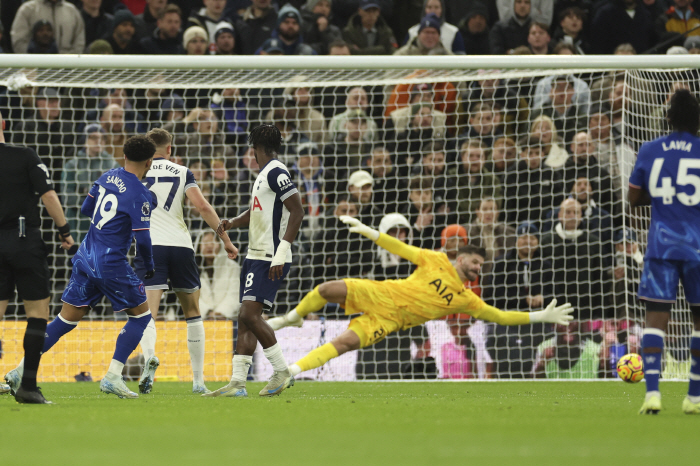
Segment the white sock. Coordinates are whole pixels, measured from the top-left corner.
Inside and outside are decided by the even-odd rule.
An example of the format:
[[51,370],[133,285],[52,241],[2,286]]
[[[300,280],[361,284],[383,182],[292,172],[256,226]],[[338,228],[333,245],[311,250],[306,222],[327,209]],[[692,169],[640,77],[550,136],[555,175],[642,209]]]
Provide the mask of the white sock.
[[124,364],[114,359],[112,359],[107,373],[105,377],[108,381],[114,382],[118,381],[122,379],[122,375]]
[[270,362],[275,372],[281,372],[287,370],[287,364],[280,348],[279,343],[275,343],[274,345],[266,349],[262,349],[266,357]]
[[289,366],[288,369],[293,377],[294,377],[303,371],[301,369],[297,364],[293,364]]
[[646,393],[645,397],[645,401],[648,401],[652,396],[656,396],[661,397],[660,391],[650,391]]
[[154,319],[151,319],[144,331],[142,338],[140,342],[141,348],[146,361],[155,354],[155,348],[157,336],[157,333]]
[[292,310],[286,315],[287,321],[292,322],[297,321],[302,318],[301,317],[297,312],[295,307],[293,310]]
[[204,384],[203,370],[205,351],[205,331],[201,317],[187,320],[187,341],[190,357],[193,376],[193,382],[197,384]]
[[246,382],[248,373],[251,365],[252,365],[252,356],[244,355],[234,355],[232,362],[232,373],[231,382]]
[[700,396],[690,396],[688,395],[689,400],[693,403],[696,404],[700,403]]

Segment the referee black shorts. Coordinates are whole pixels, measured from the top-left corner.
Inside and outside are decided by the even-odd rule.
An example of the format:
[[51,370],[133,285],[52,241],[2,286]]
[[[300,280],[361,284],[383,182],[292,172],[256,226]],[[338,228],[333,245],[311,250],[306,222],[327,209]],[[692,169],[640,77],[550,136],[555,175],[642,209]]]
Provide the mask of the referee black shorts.
[[28,230],[26,238],[19,238],[17,229],[11,230],[0,230],[0,301],[12,299],[16,285],[20,300],[26,300],[33,301],[46,299],[50,296],[49,287],[49,270],[47,262],[48,250],[41,236],[41,231],[37,229]]

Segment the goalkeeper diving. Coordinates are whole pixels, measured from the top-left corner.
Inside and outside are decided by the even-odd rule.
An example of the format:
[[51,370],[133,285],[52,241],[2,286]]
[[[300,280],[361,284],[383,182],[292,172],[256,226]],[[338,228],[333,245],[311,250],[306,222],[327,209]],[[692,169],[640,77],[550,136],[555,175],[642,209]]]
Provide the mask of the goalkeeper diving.
[[317,368],[339,355],[375,344],[391,333],[419,325],[430,320],[438,319],[450,314],[465,313],[479,319],[503,325],[522,325],[538,322],[566,325],[572,318],[573,309],[569,303],[557,306],[556,300],[552,300],[544,310],[532,312],[505,312],[487,304],[464,285],[465,281],[475,280],[484,262],[483,249],[470,245],[461,248],[453,265],[446,254],[408,245],[397,239],[373,229],[354,218],[341,215],[340,220],[350,226],[350,232],[358,233],[374,241],[378,246],[415,264],[416,269],[407,279],[379,281],[349,278],[325,282],[307,294],[296,307],[284,316],[270,319],[268,323],[275,330],[290,326],[301,327],[305,316],[321,309],[329,302],[344,306],[346,315],[363,314],[350,321],[348,329],[332,341],[313,350],[289,367],[292,376]]

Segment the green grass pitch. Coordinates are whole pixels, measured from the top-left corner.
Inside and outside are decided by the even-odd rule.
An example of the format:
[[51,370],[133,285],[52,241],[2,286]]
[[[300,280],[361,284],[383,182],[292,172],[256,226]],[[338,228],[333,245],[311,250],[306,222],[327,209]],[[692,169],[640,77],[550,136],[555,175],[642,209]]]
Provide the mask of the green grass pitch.
[[[696,464],[700,416],[683,415],[680,409],[687,383],[662,383],[664,411],[659,416],[640,416],[636,413],[642,402],[645,386],[605,382],[403,383],[325,383],[301,382],[275,399],[257,397],[261,383],[248,383],[250,399],[204,398],[189,393],[190,383],[155,383],[153,393],[136,400],[123,400],[99,392],[98,383],[43,384],[42,391],[56,404],[49,406],[18,405],[9,395],[0,396],[0,458],[3,464],[50,465],[249,465],[463,465],[631,465]],[[209,383],[211,389],[221,384]]]

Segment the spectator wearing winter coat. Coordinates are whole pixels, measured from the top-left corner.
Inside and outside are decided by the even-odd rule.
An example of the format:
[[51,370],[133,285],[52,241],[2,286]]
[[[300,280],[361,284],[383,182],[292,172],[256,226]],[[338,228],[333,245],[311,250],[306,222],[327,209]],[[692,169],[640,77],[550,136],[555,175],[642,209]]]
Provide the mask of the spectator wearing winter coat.
[[459,24],[460,30],[464,43],[464,53],[468,55],[486,55],[490,54],[490,46],[489,39],[490,29],[488,25],[489,19],[488,9],[477,0]]
[[[443,0],[424,0],[423,9],[424,15],[435,14],[441,22],[440,31],[440,39],[443,45],[446,49],[451,51],[455,54],[465,54],[465,47],[462,35],[458,27],[445,21],[445,8]],[[407,37],[404,43],[408,43],[418,35],[421,23],[411,27],[408,31]]]
[[309,0],[301,11],[303,23],[303,34],[305,42],[315,50],[318,55],[329,55],[330,44],[342,39],[342,30],[331,22],[331,0]]
[[453,55],[452,51],[444,45],[441,39],[441,26],[440,19],[433,13],[427,15],[421,20],[416,37],[410,39],[408,43],[396,51],[393,55]]
[[113,16],[112,14],[105,13],[102,8],[102,0],[83,0],[80,12],[85,26],[85,44],[90,44],[94,41],[99,39],[103,36],[105,31],[110,29]]
[[224,16],[224,9],[226,5],[226,0],[203,0],[204,7],[196,12],[192,12],[187,20],[187,27],[196,26],[204,28],[207,32],[209,39],[209,51],[214,54],[215,48],[215,40],[214,38],[217,26],[223,22],[232,23],[234,19]]
[[144,54],[172,55],[183,54],[184,50],[180,38],[180,31],[182,22],[180,9],[175,5],[169,5],[160,12],[157,21],[157,27],[153,32],[151,36],[141,39],[140,44],[142,50]]
[[[543,23],[549,26],[552,22],[553,16],[554,1],[550,0],[529,0],[532,20]],[[496,0],[500,21],[507,21],[514,16],[513,7],[513,0]]]
[[78,54],[83,52],[85,48],[85,26],[80,11],[71,3],[65,0],[29,0],[20,6],[12,24],[10,34],[14,53],[26,53],[32,37],[33,26],[40,20],[48,21],[53,25],[55,38],[60,54]]
[[641,1],[635,0],[613,0],[600,6],[597,10],[591,24],[591,54],[612,54],[618,45],[629,43],[638,53],[642,53],[652,47],[656,42],[656,35],[654,25],[654,20]]
[[32,54],[58,54],[59,52],[54,36],[54,31],[50,22],[45,20],[39,20],[32,29],[32,38],[27,49],[27,53]]
[[361,0],[358,12],[350,18],[346,26],[343,31],[343,38],[350,46],[352,55],[390,55],[396,50],[397,44],[393,31],[382,17],[380,7],[377,2],[370,0]]
[[492,27],[490,33],[490,44],[491,54],[505,54],[514,49],[520,46],[527,46],[530,24],[532,20],[531,15],[531,7],[530,0],[514,0],[513,5],[513,15],[506,20],[501,20]]
[[121,9],[115,13],[113,20],[112,29],[109,35],[105,39],[111,46],[114,54],[137,54],[141,53],[139,37],[136,34],[136,20],[134,16],[129,10]]
[[[285,55],[317,55],[316,51],[304,42],[301,32],[302,22],[301,15],[298,10],[289,4],[287,4],[279,10],[277,18],[277,28],[272,32],[271,39],[279,41],[279,46]],[[255,52],[259,55],[262,50],[262,47]]]

